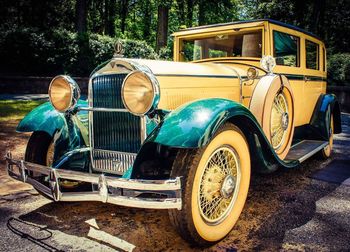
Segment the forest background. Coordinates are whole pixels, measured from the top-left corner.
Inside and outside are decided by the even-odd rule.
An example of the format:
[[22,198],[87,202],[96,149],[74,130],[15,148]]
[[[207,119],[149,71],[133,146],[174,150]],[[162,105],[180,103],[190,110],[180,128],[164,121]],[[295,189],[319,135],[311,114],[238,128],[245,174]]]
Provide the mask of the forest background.
[[253,19],[270,18],[303,28],[321,37],[326,42],[328,57],[328,75],[330,84],[339,86],[346,85],[350,86],[350,0],[219,0],[213,1],[203,0],[68,0],[0,0],[0,75],[7,76],[51,76],[64,73],[76,76],[87,76],[98,65],[112,57],[115,42],[119,40],[123,43],[126,57],[131,57],[172,60],[172,33],[186,27]]

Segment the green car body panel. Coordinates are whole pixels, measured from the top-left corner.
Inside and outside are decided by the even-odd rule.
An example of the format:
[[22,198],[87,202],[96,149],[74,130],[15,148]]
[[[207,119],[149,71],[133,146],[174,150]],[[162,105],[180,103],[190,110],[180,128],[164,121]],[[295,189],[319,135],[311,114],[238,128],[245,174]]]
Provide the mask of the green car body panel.
[[[231,122],[238,126],[245,135],[249,145],[253,163],[256,165],[252,168],[263,173],[275,171],[280,166],[287,168],[293,168],[300,164],[298,161],[286,162],[280,159],[275,153],[257,121],[252,113],[245,107],[241,104],[233,101],[217,98],[199,100],[189,103],[183,105],[166,115],[164,119],[149,135],[144,144],[144,146],[150,143],[154,143],[174,148],[201,148],[208,144],[220,126],[227,122]],[[136,166],[142,158],[143,147],[141,149],[135,162]]]
[[321,139],[327,140],[329,137],[329,123],[326,114],[329,108],[333,115],[334,125],[334,133],[341,133],[341,118],[340,107],[337,99],[335,95],[331,94],[326,94],[320,96],[317,103],[312,117],[310,121],[310,125],[314,130],[317,138],[317,134]]
[[[51,103],[47,102],[39,106],[26,115],[19,124],[16,129],[17,132],[25,132],[44,131],[54,138],[55,144],[55,152],[53,166],[56,166],[65,153],[72,151],[78,148],[82,148],[88,145],[88,111],[80,111],[77,113],[61,113],[55,110]],[[77,106],[83,107],[87,107],[87,102],[80,100]]]

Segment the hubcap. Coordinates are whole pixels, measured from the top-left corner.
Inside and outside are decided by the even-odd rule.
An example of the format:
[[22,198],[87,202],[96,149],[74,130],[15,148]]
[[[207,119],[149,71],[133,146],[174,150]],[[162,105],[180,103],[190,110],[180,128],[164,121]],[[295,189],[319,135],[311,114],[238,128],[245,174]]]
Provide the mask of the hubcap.
[[241,174],[238,156],[234,149],[227,146],[219,148],[212,153],[206,164],[200,179],[200,185],[197,199],[201,216],[208,224],[214,225],[220,223],[227,217],[231,210],[237,197]]
[[271,131],[271,141],[272,145],[275,150],[278,149],[283,145],[289,124],[288,104],[285,95],[282,93],[280,93],[275,96],[272,108],[271,115],[270,127]]
[[283,114],[281,120],[281,124],[282,128],[284,131],[288,128],[289,118],[288,113],[286,112],[284,113]]
[[222,196],[227,199],[227,198],[231,197],[234,191],[236,182],[235,178],[231,175],[227,175],[222,184],[221,190],[220,191]]

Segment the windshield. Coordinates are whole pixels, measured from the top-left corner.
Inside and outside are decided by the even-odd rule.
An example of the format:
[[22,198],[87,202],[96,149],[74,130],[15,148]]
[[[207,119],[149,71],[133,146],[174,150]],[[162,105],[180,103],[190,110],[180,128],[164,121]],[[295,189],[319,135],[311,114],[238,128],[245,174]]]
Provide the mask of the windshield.
[[182,40],[181,61],[192,61],[210,58],[227,57],[256,57],[258,58],[262,56],[262,31],[253,31],[255,32],[250,32],[230,35],[226,34],[222,34],[210,37],[198,39],[191,39],[193,40],[186,39]]

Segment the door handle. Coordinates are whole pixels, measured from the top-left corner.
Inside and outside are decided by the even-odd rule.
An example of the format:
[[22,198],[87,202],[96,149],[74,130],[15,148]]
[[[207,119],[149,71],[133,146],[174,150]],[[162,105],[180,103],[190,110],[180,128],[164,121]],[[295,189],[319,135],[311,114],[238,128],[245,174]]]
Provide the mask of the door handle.
[[310,77],[306,76],[304,76],[304,81],[310,81],[312,79]]

